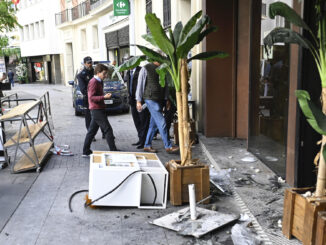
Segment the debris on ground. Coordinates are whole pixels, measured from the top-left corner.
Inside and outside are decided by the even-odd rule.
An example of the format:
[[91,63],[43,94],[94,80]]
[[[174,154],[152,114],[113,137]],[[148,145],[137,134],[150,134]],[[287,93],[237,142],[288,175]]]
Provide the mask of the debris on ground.
[[212,184],[223,194],[230,195],[232,194],[230,178],[230,174],[229,173],[233,170],[228,170],[224,169],[219,171],[217,171],[214,169],[210,169],[210,179]]
[[[160,218],[153,220],[152,224],[176,231],[180,235],[188,236],[190,235],[198,238],[216,229],[224,226],[238,219],[240,215],[218,212],[209,210],[202,208],[197,207],[196,210],[197,210],[198,218],[195,220],[191,220],[189,216],[182,216],[187,212],[188,208],[182,209],[176,212],[171,213]],[[181,216],[184,218],[180,219],[180,217]]]
[[312,192],[311,191],[307,191],[307,192],[301,195],[304,197],[311,197],[312,196]]
[[231,232],[231,237],[234,244],[235,245],[259,245],[264,243],[259,238],[252,230],[248,228],[246,223],[242,223],[244,224],[237,224],[232,227]]
[[71,156],[75,155],[70,151],[70,146],[68,145],[54,145],[54,149],[51,150],[52,153],[56,155]]
[[255,157],[251,156],[247,156],[243,158],[242,157],[241,161],[246,162],[256,162],[257,160]]
[[281,183],[285,183],[285,181],[282,177],[278,177],[278,182]]

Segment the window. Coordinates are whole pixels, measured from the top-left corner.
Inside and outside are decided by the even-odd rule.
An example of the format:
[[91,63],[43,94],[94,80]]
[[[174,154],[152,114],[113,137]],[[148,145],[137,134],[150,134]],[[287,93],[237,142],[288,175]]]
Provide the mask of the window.
[[39,34],[40,38],[44,38],[45,34],[44,24],[44,20],[41,20],[39,23],[39,30],[40,36]]
[[19,29],[20,37],[21,41],[23,42],[25,38],[24,35],[24,29],[20,27]]
[[[152,0],[146,0],[146,15],[148,13],[152,13]],[[147,26],[147,33],[151,32],[149,30]]]
[[24,28],[24,37],[26,38],[24,38],[27,42],[29,39],[29,29],[28,25],[25,25]]
[[34,38],[34,24],[30,24],[29,26],[30,40],[33,40]]
[[163,0],[163,24],[164,28],[167,28],[171,26],[171,0]]
[[86,51],[87,42],[85,41],[87,41],[86,38],[86,29],[82,29],[81,32],[81,49],[82,51]]
[[92,31],[93,43],[93,49],[98,49],[99,47],[98,32],[98,28],[96,25],[92,27]]
[[39,33],[40,35],[39,30],[40,32],[39,27],[39,22],[36,22],[34,26],[34,33],[35,39],[39,39]]

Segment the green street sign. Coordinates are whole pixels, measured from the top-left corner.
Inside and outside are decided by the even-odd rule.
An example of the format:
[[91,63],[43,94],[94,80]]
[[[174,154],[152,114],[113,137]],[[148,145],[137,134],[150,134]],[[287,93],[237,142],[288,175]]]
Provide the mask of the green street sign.
[[129,0],[114,0],[113,7],[114,5],[114,16],[120,16],[129,15],[130,13],[130,7]]

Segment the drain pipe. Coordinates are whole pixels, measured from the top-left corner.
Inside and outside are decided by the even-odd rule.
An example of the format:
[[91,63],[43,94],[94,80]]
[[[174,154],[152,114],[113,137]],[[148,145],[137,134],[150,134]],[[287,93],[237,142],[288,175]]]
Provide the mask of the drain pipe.
[[196,200],[195,189],[195,185],[193,184],[189,184],[188,186],[189,198],[190,212],[191,220],[195,220],[197,219],[196,206]]

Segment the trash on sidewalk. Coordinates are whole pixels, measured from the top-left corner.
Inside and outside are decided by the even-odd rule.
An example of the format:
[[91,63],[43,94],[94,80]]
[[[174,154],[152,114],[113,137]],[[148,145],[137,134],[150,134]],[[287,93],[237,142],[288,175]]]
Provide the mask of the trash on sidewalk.
[[56,155],[70,156],[74,155],[70,150],[70,146],[68,145],[54,145],[54,149],[51,150],[52,153]]
[[187,212],[189,208],[185,208],[162,217],[154,220],[152,224],[176,231],[178,234],[187,236],[188,235],[194,236],[194,237],[198,238],[218,228],[226,225],[238,219],[240,215],[234,214],[228,214],[197,207],[196,209],[197,213],[197,220],[191,220],[189,212],[187,216],[183,216],[184,218],[180,220],[180,216]]
[[244,223],[242,224],[237,224],[232,227],[231,232],[231,237],[234,245],[259,245],[264,243],[259,239],[257,235],[250,230],[247,226],[249,224]]
[[229,172],[231,171],[223,169],[225,170],[216,171],[215,169],[211,168],[210,171],[210,178],[211,182],[220,192],[224,194],[230,195],[232,194],[230,178]]
[[247,156],[243,158],[242,157],[241,161],[246,162],[256,162],[257,160],[255,157],[251,156]]

